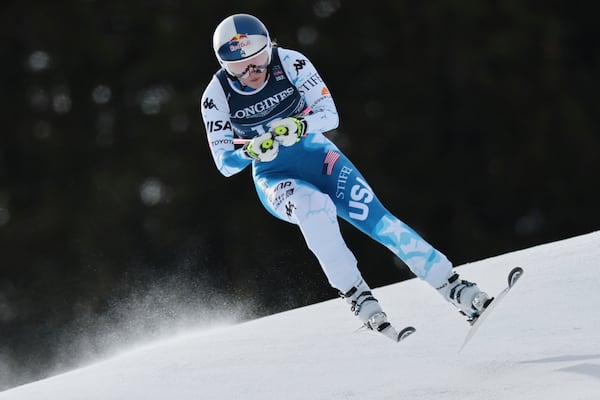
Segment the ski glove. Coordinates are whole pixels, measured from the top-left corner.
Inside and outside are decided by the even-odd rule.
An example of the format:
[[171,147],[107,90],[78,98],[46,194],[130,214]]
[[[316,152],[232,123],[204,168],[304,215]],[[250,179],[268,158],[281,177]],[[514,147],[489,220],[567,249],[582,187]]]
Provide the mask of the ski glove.
[[301,118],[288,117],[284,119],[273,121],[268,124],[274,137],[282,146],[288,147],[293,145],[300,140],[301,136],[306,132],[306,122]]
[[271,161],[276,158],[279,150],[279,142],[274,139],[272,133],[268,132],[255,137],[248,142],[243,148],[244,153],[249,157],[255,160],[266,162]]

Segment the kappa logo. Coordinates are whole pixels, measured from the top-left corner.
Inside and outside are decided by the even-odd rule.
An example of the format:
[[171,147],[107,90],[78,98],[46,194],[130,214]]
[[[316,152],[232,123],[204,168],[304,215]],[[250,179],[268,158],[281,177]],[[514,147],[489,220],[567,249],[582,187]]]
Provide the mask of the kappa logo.
[[286,215],[289,217],[291,217],[294,211],[297,207],[290,201],[286,204],[285,209],[286,207]]
[[206,109],[218,109],[214,103],[213,99],[206,98],[203,104],[203,107]]
[[306,60],[305,59],[299,60],[301,59],[297,59],[295,63],[293,65],[297,74],[299,73],[299,71],[303,69],[303,68],[306,64]]

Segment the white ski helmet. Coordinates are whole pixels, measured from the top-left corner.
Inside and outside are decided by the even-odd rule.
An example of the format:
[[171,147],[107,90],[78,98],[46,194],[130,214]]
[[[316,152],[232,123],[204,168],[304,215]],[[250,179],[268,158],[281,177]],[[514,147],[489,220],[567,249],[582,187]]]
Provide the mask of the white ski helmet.
[[232,62],[237,62],[254,56],[263,51],[267,52],[269,62],[271,58],[272,45],[269,34],[264,24],[257,18],[251,15],[245,14],[235,14],[224,19],[216,28],[213,37],[213,48],[217,59],[222,67],[228,70],[228,64]]

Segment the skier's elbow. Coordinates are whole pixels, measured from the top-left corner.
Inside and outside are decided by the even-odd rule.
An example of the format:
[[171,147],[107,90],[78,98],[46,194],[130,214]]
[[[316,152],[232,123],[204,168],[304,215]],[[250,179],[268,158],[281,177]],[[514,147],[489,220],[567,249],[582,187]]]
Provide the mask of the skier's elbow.
[[338,128],[339,126],[340,118],[339,120],[339,115],[337,112],[332,114],[330,123],[331,123],[330,131]]

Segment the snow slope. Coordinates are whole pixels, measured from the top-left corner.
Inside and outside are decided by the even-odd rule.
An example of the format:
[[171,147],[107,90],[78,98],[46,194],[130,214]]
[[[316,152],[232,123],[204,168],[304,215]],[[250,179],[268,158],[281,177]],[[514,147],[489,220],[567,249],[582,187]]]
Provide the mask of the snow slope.
[[342,299],[337,299],[235,325],[192,332],[131,350],[92,365],[0,393],[0,400],[33,399],[89,400],[100,399],[237,399],[254,400],[277,399],[436,399],[464,400],[471,399],[600,399],[600,231],[491,258],[459,267],[459,272],[493,294],[505,286],[505,276],[512,266],[519,265],[525,269],[524,276],[515,288],[487,319],[471,342],[462,352],[458,351],[469,327],[457,312],[426,284],[413,280],[375,289],[384,309],[396,325],[411,323],[418,332],[399,345],[371,332],[354,332],[358,325]]

